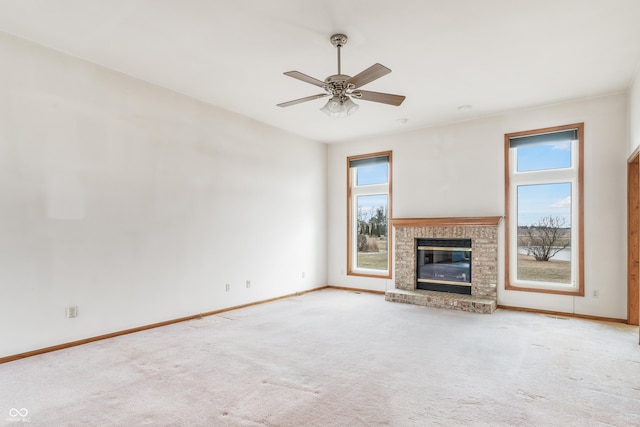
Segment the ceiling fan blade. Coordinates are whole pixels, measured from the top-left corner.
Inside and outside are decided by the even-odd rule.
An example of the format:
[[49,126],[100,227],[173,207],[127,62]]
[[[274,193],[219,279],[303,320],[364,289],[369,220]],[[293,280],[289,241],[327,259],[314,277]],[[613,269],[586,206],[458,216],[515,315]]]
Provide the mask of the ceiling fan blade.
[[286,75],[297,79],[306,82],[320,87],[324,87],[325,86],[325,82],[319,80],[302,73],[297,71],[290,71],[283,73]]
[[319,94],[306,97],[286,102],[278,104],[277,105],[277,106],[282,107],[286,107],[304,102],[305,102],[317,99],[328,96],[330,95],[325,93],[326,94]]
[[402,104],[406,97],[405,96],[376,92],[360,90],[356,90],[351,95],[357,99],[359,99],[398,106]]
[[376,63],[370,67],[351,78],[345,83],[349,84],[353,84],[355,88],[361,87],[368,83],[377,79],[391,72],[390,69],[378,63]]

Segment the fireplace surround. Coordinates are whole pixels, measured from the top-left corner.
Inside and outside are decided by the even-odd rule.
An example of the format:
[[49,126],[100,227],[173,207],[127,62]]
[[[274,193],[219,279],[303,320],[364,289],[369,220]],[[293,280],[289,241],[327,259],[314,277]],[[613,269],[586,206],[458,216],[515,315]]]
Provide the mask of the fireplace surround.
[[[397,218],[390,221],[394,234],[394,289],[388,290],[385,297],[387,301],[399,302],[483,313],[492,313],[497,307],[498,252],[498,227],[503,217],[490,217],[422,218]],[[470,283],[466,284],[469,290],[468,294],[462,294],[419,288],[419,266],[421,261],[419,247],[437,247],[420,243],[444,242],[445,241],[470,241],[470,250],[468,255]],[[458,267],[463,268],[464,255],[461,247],[455,247],[457,254],[451,256],[451,263],[459,262]],[[455,273],[445,273],[442,266],[439,275],[461,276],[461,272]],[[456,282],[442,276],[443,282]],[[441,259],[449,255],[441,255]]]

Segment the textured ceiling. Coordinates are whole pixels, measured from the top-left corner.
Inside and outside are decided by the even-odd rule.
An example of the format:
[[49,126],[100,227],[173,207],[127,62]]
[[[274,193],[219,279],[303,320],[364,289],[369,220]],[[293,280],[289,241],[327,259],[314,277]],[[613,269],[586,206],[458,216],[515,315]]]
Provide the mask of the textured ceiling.
[[[628,89],[640,60],[640,0],[631,0],[350,0],[336,1],[266,0],[107,0],[0,0],[0,30],[87,60],[318,141],[333,142],[466,120],[519,108],[607,94]],[[348,118],[332,120],[319,111],[327,99],[320,99],[282,109],[275,104],[322,92],[323,90],[281,74],[294,69],[321,80],[337,71],[336,50],[328,40],[333,33],[346,33],[350,39],[342,51],[342,73],[354,75],[378,61],[394,71],[364,87],[368,90],[401,94],[407,97],[400,108],[361,100],[359,112]],[[466,112],[457,108],[463,105],[472,105]]]

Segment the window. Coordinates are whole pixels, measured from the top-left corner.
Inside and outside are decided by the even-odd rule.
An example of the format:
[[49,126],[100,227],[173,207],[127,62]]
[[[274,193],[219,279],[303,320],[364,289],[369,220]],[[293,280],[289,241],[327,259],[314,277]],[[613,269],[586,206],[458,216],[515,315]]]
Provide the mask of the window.
[[506,289],[574,295],[584,295],[583,254],[583,123],[505,135],[506,239]]
[[388,220],[391,216],[391,151],[365,155],[349,157],[348,162],[347,194],[348,200],[348,243],[347,270],[349,275],[356,275],[387,278],[391,277],[390,261],[391,257],[391,241],[389,231]]

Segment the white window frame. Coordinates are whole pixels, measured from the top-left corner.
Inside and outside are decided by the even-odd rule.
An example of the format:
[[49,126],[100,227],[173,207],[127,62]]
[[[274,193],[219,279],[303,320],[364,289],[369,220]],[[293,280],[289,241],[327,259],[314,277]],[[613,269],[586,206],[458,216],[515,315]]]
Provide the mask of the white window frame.
[[[512,290],[584,296],[583,251],[583,143],[584,124],[580,123],[569,125],[535,130],[505,135],[505,160],[506,208],[506,272],[505,289]],[[518,223],[518,187],[529,185],[561,184],[566,183],[571,184],[571,278],[568,284],[517,279]],[[571,167],[565,168],[551,169],[517,172],[517,149],[511,149],[511,138],[563,131],[577,129],[578,138],[571,141]]]
[[[347,203],[348,209],[347,218],[348,224],[347,231],[348,235],[347,242],[347,275],[383,278],[391,278],[392,266],[392,236],[390,224],[392,208],[391,192],[392,168],[392,151],[382,152],[347,157]],[[357,234],[358,230],[357,217],[357,200],[358,196],[368,196],[370,195],[387,195],[387,247],[388,257],[386,270],[359,268],[357,265],[357,258],[358,254],[357,245]],[[381,184],[362,185],[360,186],[356,185],[357,181],[357,169],[349,167],[352,160],[356,160],[384,156],[388,156],[388,178],[387,183]]]

